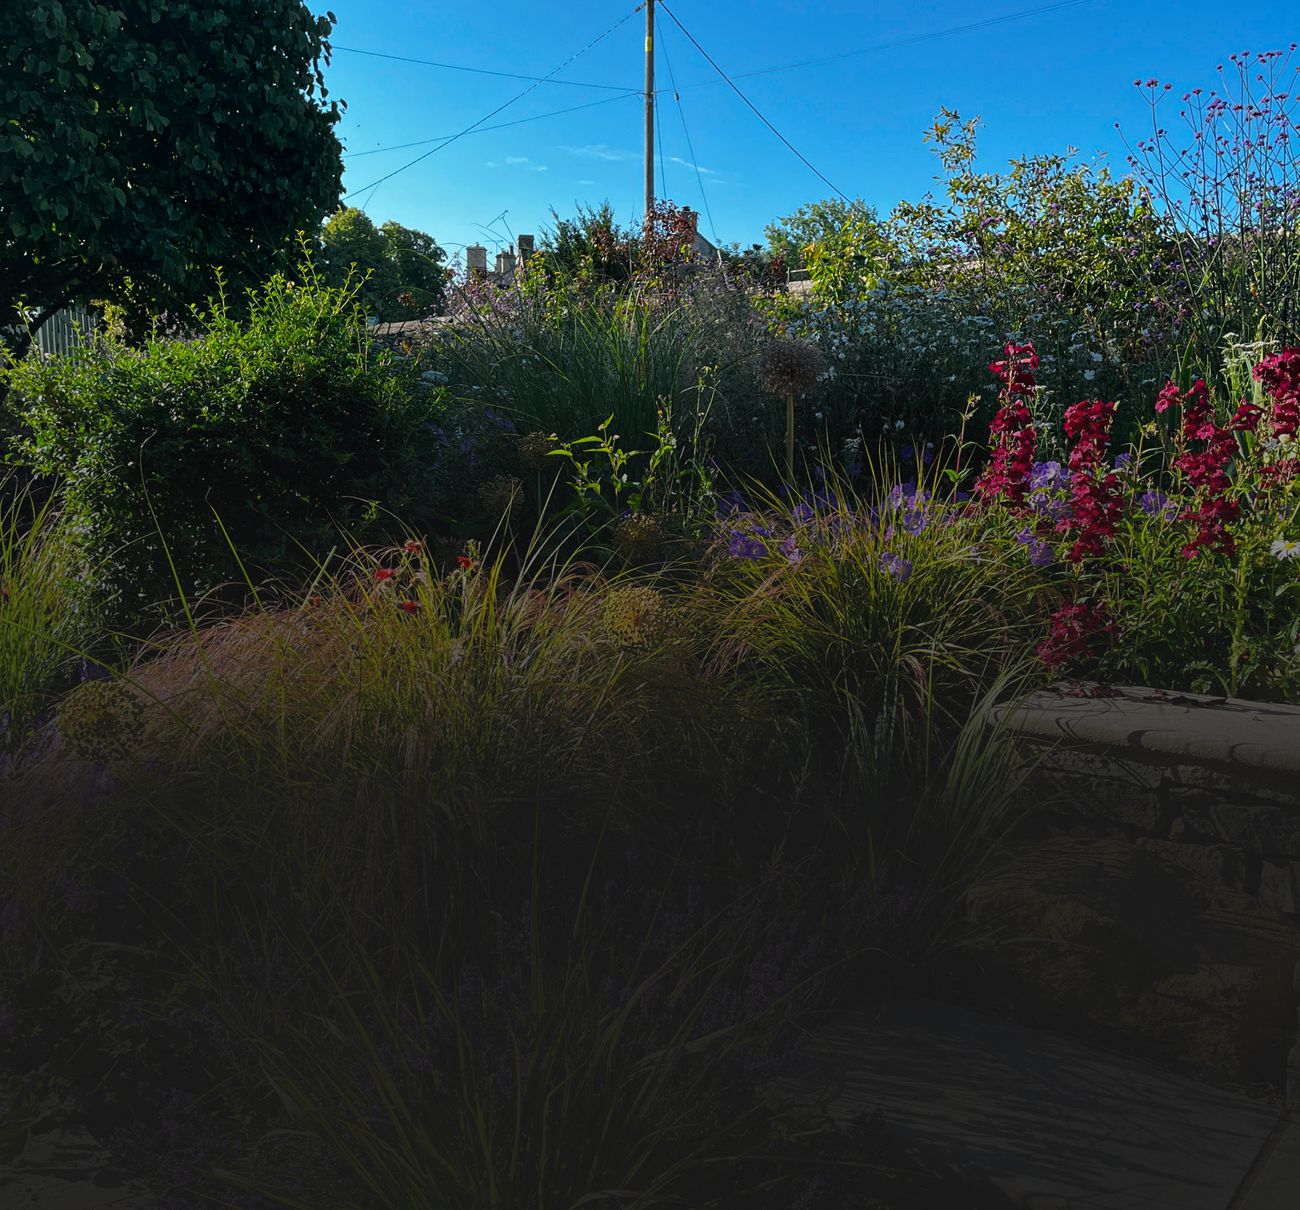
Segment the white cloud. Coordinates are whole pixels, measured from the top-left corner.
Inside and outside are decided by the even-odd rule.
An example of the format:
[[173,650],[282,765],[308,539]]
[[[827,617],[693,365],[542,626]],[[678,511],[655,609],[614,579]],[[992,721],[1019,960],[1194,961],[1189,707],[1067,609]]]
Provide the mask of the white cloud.
[[589,144],[581,146],[564,148],[569,152],[580,157],[615,162],[627,161],[638,158],[637,152],[611,147],[605,144]]
[[[536,163],[529,157],[512,155],[504,157],[503,164],[508,167],[522,168],[534,172],[544,172],[550,170],[548,165]],[[489,168],[496,168],[502,166],[496,161],[488,161],[485,166]]]
[[[689,161],[676,156],[667,157],[670,162],[695,170],[697,166]],[[701,174],[710,175],[716,175],[716,170],[701,166],[698,166],[698,170]]]

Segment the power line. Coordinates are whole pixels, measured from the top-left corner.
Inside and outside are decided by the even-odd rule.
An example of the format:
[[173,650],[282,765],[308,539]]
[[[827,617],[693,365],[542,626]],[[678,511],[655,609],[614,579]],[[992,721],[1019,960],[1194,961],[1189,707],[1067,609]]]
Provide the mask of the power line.
[[681,121],[688,151],[696,173],[705,212],[708,219],[714,244],[719,244],[718,235],[709,204],[702,172],[699,165],[688,130],[679,91],[677,88],[666,39],[663,43],[665,59],[669,74],[670,83]]
[[662,198],[667,198],[667,188],[665,154],[661,117],[662,106],[655,105],[655,115],[659,161],[660,192],[658,196]]
[[605,84],[557,79],[502,71],[416,58],[337,45],[332,45],[331,50],[401,62],[469,73],[559,85],[615,91],[627,91],[625,87]]
[[547,75],[532,83],[523,91],[496,108],[474,123],[412,160],[375,181],[363,186],[346,191],[345,196],[360,194],[377,187],[381,184],[467,135],[501,112],[526,96],[613,33],[640,11],[645,4],[639,4],[608,29],[589,42]]
[[720,66],[715,62],[682,24],[665,2],[660,0],[660,5],[695,48],[740,98],[797,158],[825,184],[852,207],[854,202],[817,169],[813,165],[763,114],[748,98]]
[[[485,133],[575,112],[633,97],[643,97],[642,90],[629,90],[618,96],[608,97],[559,110],[549,112],[494,125],[476,127],[471,133]],[[397,145],[344,153],[344,158],[355,158],[426,145],[430,143],[448,140],[456,136],[447,135],[434,137]]]
[[[815,59],[758,69],[736,74],[734,79],[743,80],[836,62],[849,58],[911,46],[922,42],[963,33],[975,32],[1001,24],[1092,3],[1096,0],[1058,0],[1058,2],[1046,4],[961,25],[943,28]],[[699,81],[682,86],[686,89],[714,86],[715,81]]]

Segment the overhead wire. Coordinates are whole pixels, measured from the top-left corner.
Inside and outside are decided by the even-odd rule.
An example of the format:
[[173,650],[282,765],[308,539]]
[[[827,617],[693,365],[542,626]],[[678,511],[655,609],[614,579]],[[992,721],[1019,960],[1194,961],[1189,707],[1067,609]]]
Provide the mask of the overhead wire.
[[[954,35],[975,32],[998,25],[1048,13],[1078,7],[1097,0],[1056,0],[1056,2],[963,24],[925,32],[827,56],[751,70],[734,74],[733,79],[740,80],[756,78],[844,60],[850,58],[889,50],[905,48],[919,43]],[[715,86],[717,82],[706,80],[683,84],[683,90]]]
[[[558,110],[488,126],[478,126],[469,133],[479,134],[509,128],[528,123],[592,108],[632,97],[644,98],[643,90],[629,90],[618,96],[604,97],[598,100]],[[451,139],[452,135],[443,135],[406,143],[344,153],[344,158],[354,158],[423,146],[433,142],[440,142]]]
[[654,109],[659,160],[659,188],[656,195],[661,198],[667,198],[667,189],[665,152],[661,118],[662,106],[656,105]]
[[532,83],[525,89],[496,108],[474,123],[405,164],[372,182],[346,191],[344,196],[353,196],[377,189],[379,185],[412,167],[470,133],[501,112],[532,92],[613,33],[644,8],[644,3],[640,3],[613,25],[588,43],[545,76]]
[[679,114],[687,147],[697,178],[704,210],[709,223],[714,245],[718,244],[718,235],[709,203],[702,171],[699,165],[688,129],[680,96],[677,86],[666,39],[661,39],[673,94]]
[[331,50],[454,71],[564,86],[579,87],[611,91],[626,91],[625,86],[571,80],[555,79],[549,76],[536,76],[443,62],[337,45],[333,43]]
[[745,104],[799,160],[836,194],[852,206],[856,205],[851,199],[822,173],[783,135],[734,82],[731,78],[713,59],[686,28],[663,0],[659,0],[659,6],[671,19],[695,48],[740,98]]

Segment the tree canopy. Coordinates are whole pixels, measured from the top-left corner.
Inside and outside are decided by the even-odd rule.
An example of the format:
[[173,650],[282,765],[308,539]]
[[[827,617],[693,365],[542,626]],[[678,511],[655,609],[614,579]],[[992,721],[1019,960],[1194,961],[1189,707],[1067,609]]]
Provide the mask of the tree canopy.
[[829,198],[810,203],[765,228],[769,249],[773,255],[782,257],[789,267],[797,268],[806,266],[808,246],[836,241],[851,221],[856,220],[870,227],[875,227],[876,219],[874,211],[860,198],[851,203],[839,198]]
[[377,227],[364,211],[351,207],[340,209],[326,221],[320,235],[322,268],[329,283],[341,287],[351,270],[370,275],[359,288],[358,297],[369,313],[383,320],[424,318],[443,309],[447,279],[446,253],[431,235],[390,220]]
[[0,325],[11,323],[19,305],[39,317],[69,302],[119,298],[131,283],[137,303],[143,293],[159,308],[204,298],[220,265],[231,285],[261,280],[279,263],[297,230],[313,231],[339,200],[342,150],[333,129],[340,116],[339,102],[327,101],[321,63],[328,63],[333,14],[315,17],[300,0],[34,0],[15,8],[6,28],[8,52],[0,61]]

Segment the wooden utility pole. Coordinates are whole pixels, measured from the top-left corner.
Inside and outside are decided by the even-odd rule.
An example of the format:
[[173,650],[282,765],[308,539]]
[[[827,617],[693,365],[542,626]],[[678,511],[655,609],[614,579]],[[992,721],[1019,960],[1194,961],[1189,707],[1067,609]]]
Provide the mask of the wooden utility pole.
[[655,134],[655,0],[647,0],[646,12],[645,68],[645,224],[649,225],[653,211],[655,198],[654,144]]

